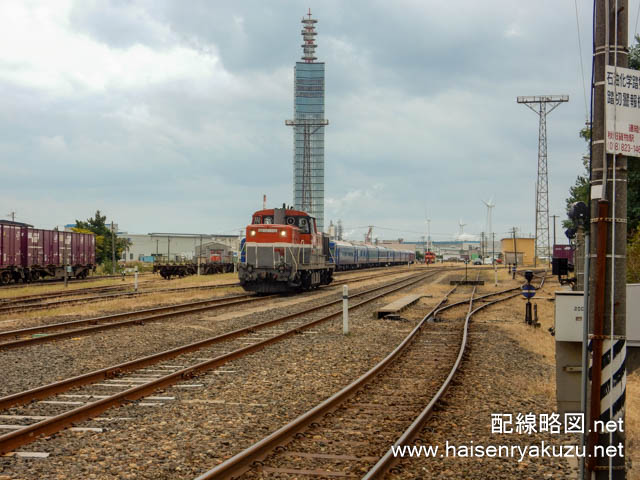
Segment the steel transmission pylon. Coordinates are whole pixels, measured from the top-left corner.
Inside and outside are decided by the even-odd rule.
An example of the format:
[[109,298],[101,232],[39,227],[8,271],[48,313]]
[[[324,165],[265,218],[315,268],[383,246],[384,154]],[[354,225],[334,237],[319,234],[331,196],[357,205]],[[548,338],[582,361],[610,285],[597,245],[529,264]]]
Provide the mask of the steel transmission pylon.
[[539,116],[538,166],[537,172],[536,191],[536,226],[534,266],[537,262],[537,258],[543,258],[550,259],[551,255],[550,244],[549,221],[548,190],[547,145],[546,116],[550,113],[562,103],[569,101],[569,95],[550,95],[548,96],[521,96],[517,97],[517,103],[523,103]]

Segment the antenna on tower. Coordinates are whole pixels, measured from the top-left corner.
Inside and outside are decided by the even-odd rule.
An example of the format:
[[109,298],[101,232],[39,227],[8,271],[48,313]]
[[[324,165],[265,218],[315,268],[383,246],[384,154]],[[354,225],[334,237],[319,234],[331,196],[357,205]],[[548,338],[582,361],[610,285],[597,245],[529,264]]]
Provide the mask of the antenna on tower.
[[315,37],[317,34],[315,27],[317,20],[311,18],[311,12],[309,7],[307,17],[302,18],[303,29],[301,33],[303,37],[304,42],[302,46],[303,50],[303,54],[302,59],[307,63],[311,63],[318,59],[315,56],[315,50],[317,46],[315,42]]

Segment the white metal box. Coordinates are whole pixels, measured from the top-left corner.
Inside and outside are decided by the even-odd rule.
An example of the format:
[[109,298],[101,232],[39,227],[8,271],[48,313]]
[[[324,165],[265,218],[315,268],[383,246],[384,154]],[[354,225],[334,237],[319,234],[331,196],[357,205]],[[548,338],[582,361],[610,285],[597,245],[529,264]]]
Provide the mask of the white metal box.
[[627,284],[626,309],[626,328],[627,346],[640,346],[640,284]]
[[582,342],[583,316],[584,305],[583,307],[583,292],[579,291],[557,291],[555,294],[555,341]]
[[[555,294],[555,333],[556,341],[561,341],[582,342],[583,291],[557,291]],[[640,346],[640,284],[627,284],[626,301],[626,334],[628,346]]]

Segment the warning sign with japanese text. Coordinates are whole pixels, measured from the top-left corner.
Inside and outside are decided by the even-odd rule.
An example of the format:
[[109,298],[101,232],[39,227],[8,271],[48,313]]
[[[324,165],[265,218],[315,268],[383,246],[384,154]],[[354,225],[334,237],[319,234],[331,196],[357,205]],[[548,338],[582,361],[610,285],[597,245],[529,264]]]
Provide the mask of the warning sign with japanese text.
[[607,66],[605,76],[605,98],[606,132],[605,144],[607,153],[640,157],[640,71],[619,67]]

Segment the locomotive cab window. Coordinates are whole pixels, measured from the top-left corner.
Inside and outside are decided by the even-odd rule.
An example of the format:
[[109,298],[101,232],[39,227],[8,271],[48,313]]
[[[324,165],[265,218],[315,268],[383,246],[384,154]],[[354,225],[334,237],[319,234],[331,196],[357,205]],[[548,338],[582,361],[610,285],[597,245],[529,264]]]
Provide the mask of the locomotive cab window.
[[262,222],[262,220],[260,216],[254,216],[253,219],[253,224],[261,224]]
[[263,219],[263,224],[273,224],[273,217],[271,216],[264,216]]
[[298,225],[301,233],[304,234],[308,234],[310,233],[309,228],[309,223],[307,217],[298,217]]

